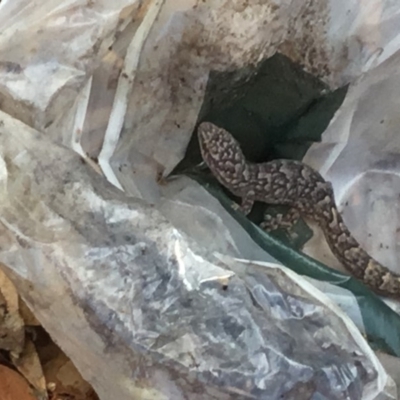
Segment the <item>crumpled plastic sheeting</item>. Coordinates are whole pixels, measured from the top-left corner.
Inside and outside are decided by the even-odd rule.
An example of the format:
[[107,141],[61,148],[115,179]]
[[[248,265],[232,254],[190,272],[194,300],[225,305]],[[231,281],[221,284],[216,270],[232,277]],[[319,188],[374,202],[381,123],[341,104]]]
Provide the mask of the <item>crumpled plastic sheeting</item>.
[[5,231],[1,236],[0,261],[8,266],[24,297],[46,327],[68,353],[102,398],[219,399],[257,398],[330,399],[372,399],[382,390],[386,377],[378,361],[353,324],[332,305],[325,305],[308,293],[306,281],[277,267],[262,267],[223,257],[211,264],[203,251],[166,221],[155,208],[139,200],[130,200],[111,186],[71,151],[53,144],[28,127],[0,112],[0,220]]
[[[81,159],[49,143],[3,116],[0,177],[1,213],[3,226],[0,260],[7,264],[20,290],[48,330],[58,339],[102,398],[242,398],[247,393],[265,390],[266,379],[273,376],[275,364],[296,376],[284,388],[288,398],[335,398],[347,391],[356,397],[372,398],[383,389],[387,377],[357,332],[329,332],[329,325],[345,320],[322,307],[320,301],[300,290],[301,308],[309,312],[299,320],[291,318],[290,323],[311,325],[302,330],[295,324],[295,332],[318,335],[302,339],[314,345],[306,355],[295,343],[302,343],[301,337],[262,337],[277,328],[267,318],[279,309],[283,321],[293,295],[272,288],[279,283],[294,290],[280,269],[248,281],[232,276],[225,294],[219,281],[225,282],[232,273],[205,262],[188,238],[162,218],[156,210],[107,187],[101,179],[80,164]],[[2,67],[0,77],[0,93],[7,111],[83,154],[75,145],[79,142],[93,158],[108,152],[119,166],[121,185],[130,192],[156,203],[160,195],[154,178],[168,173],[182,156],[199,111],[210,69],[225,70],[254,64],[264,56],[272,55],[279,48],[296,60],[296,42],[313,51],[321,45],[331,50],[333,44],[321,41],[328,20],[330,37],[337,40],[333,57],[309,57],[316,53],[299,50],[299,60],[335,86],[388,57],[396,48],[396,38],[380,36],[385,51],[376,53],[374,46],[362,46],[354,65],[342,58],[347,36],[371,25],[366,13],[359,13],[360,7],[367,11],[371,2],[343,7],[337,1],[315,7],[296,1],[281,3],[214,0],[206,4],[168,1],[153,26],[162,1],[146,2],[141,15],[136,12],[144,2],[96,2],[83,8],[80,1],[48,2],[2,1],[0,5]],[[324,371],[318,360],[326,353],[337,362],[339,354],[346,380],[335,375],[328,392],[326,376],[332,377],[332,362]],[[105,131],[96,124],[98,118],[107,118],[121,105],[119,118],[110,118],[103,152],[96,147]],[[383,3],[374,25],[391,21],[398,14]],[[270,292],[281,305],[268,313],[264,296]],[[139,28],[120,17],[125,7],[131,6],[128,16],[137,17]],[[278,353],[271,359],[267,340],[274,340]],[[91,77],[95,58],[104,56],[101,65]],[[317,18],[321,15],[329,15],[329,5],[339,18]],[[357,14],[361,18],[343,19],[350,6],[350,16]],[[153,28],[137,64],[146,35]],[[312,375],[314,365],[321,367],[319,375]],[[242,336],[260,333],[246,342]],[[131,43],[126,32],[136,32]],[[284,363],[285,355],[297,363]],[[126,59],[121,47],[129,46]],[[236,330],[238,320],[246,330]],[[240,338],[248,347],[236,346]],[[282,321],[280,333],[288,329]]]

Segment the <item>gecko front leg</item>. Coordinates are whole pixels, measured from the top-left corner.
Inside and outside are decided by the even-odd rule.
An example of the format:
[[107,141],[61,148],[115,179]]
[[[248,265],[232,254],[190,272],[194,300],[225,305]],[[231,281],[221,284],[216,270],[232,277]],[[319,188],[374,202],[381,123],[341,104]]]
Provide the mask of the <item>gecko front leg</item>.
[[241,211],[244,215],[248,215],[251,211],[253,207],[254,203],[254,192],[250,191],[246,195],[242,197],[240,205],[236,204],[233,208],[237,211]]
[[241,204],[240,208],[242,212],[246,215],[248,215],[251,211],[253,207],[254,203],[254,194],[253,192],[249,192],[247,195],[242,198]]
[[254,203],[254,201],[253,197],[249,196],[243,196],[240,205],[236,203],[233,203],[235,204],[231,207],[236,211],[241,211],[244,215],[248,215],[253,207]]

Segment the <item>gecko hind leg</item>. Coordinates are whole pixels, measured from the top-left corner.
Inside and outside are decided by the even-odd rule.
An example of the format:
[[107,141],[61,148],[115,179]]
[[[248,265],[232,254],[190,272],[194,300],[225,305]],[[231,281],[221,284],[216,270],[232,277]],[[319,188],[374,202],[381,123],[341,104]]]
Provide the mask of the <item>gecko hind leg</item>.
[[296,225],[300,218],[300,214],[298,210],[294,208],[289,208],[285,214],[281,213],[274,215],[274,216],[267,213],[264,214],[264,221],[260,225],[261,229],[267,232],[274,231],[278,229],[282,229],[292,236],[294,234],[292,230],[295,224]]

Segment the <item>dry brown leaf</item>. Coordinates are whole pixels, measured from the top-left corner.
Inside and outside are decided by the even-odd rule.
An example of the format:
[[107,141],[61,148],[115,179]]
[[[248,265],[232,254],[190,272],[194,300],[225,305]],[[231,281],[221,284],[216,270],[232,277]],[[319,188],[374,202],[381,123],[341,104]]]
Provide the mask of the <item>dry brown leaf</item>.
[[19,313],[19,309],[18,294],[14,286],[1,269],[0,270],[0,348],[11,352],[16,356],[18,356],[22,350],[24,345],[25,335],[24,322]]
[[[19,308],[19,298],[18,293],[14,285],[3,271],[4,270],[0,269],[0,288],[2,293],[6,300],[8,306],[9,312],[14,313],[14,312],[18,312]],[[0,262],[0,266],[2,265]]]
[[28,383],[21,375],[14,371],[0,364],[0,400],[37,400],[37,397],[34,396],[30,387]]
[[[14,286],[1,269],[2,265],[0,262],[0,349],[10,351],[11,360],[22,376],[10,369],[13,381],[8,382],[0,375],[0,400],[27,400],[48,399],[47,390],[52,400],[61,400],[65,399],[72,400],[98,400],[97,396],[91,387],[81,376],[73,364],[59,348],[51,341],[47,345],[38,347],[39,356],[34,344],[24,332],[29,327],[32,331],[36,345],[39,338],[35,336],[38,328],[40,333],[40,324],[20,298]],[[6,398],[1,390],[10,392],[10,396]],[[17,391],[13,391],[24,388],[26,395]],[[11,388],[12,384],[19,388]],[[29,382],[33,386],[30,390]],[[36,397],[32,396],[34,390]],[[19,382],[24,381],[24,386]]]
[[94,400],[99,399],[89,384],[85,381],[72,363],[68,358],[61,350],[57,348],[59,350],[54,349],[54,353],[55,357],[48,361],[43,367],[44,372],[48,385],[54,387],[53,399],[58,399],[89,400]]
[[43,372],[40,360],[36,351],[34,344],[28,339],[27,339],[23,350],[18,359],[14,359],[12,356],[12,361],[15,366],[18,370],[36,390],[42,399],[47,399],[47,394],[46,383]]
[[40,322],[39,322],[31,311],[22,299],[19,299],[19,312],[25,324],[25,326],[41,326]]

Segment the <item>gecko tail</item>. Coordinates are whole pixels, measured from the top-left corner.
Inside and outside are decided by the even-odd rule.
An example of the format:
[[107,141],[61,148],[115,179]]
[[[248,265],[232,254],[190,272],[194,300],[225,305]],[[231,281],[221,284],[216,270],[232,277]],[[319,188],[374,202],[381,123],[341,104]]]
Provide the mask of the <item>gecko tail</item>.
[[332,252],[349,272],[373,290],[381,295],[400,298],[400,276],[391,271],[377,261],[366,252],[347,228],[339,212],[335,206],[331,207],[330,211],[331,215],[330,222],[323,223],[323,228],[327,242]]

